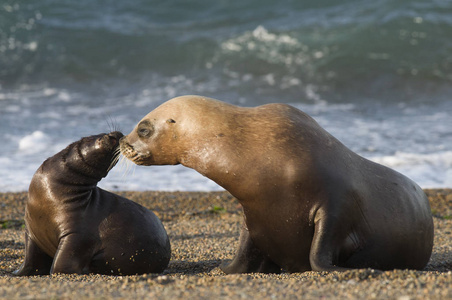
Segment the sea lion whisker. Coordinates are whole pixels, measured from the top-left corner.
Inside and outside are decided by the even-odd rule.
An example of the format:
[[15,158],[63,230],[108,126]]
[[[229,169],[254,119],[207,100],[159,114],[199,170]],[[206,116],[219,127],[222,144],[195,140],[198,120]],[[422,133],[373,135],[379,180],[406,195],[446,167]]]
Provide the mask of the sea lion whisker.
[[130,177],[128,176],[133,176],[134,172],[134,166],[128,162],[127,162],[125,171],[123,173],[122,177],[125,178]]
[[119,156],[121,153],[120,148],[118,147],[114,150],[113,155],[115,157],[119,157]]
[[122,172],[127,172],[127,170],[129,167],[129,161],[125,156],[121,155],[120,164],[121,162],[121,168]]
[[120,155],[119,158],[118,162],[120,170],[120,172],[122,172],[124,168],[124,156]]
[[129,167],[129,172],[131,172],[131,176],[134,176],[136,168],[136,165],[132,163],[129,161],[127,163]]
[[110,115],[106,115],[106,121],[107,125],[110,130],[110,132],[119,131],[120,131],[120,128],[117,121]]
[[113,124],[111,115],[107,115],[106,118],[106,122],[110,132],[114,131],[113,128]]
[[122,177],[124,178],[128,177],[128,176],[130,172],[131,167],[134,167],[132,163],[123,155],[121,153],[120,158],[120,162],[119,160],[120,168],[120,172],[123,173]]
[[107,173],[110,172],[111,169],[116,165],[119,160],[120,159],[118,154],[115,154],[115,156],[113,156],[113,158],[110,164],[110,165],[107,170]]

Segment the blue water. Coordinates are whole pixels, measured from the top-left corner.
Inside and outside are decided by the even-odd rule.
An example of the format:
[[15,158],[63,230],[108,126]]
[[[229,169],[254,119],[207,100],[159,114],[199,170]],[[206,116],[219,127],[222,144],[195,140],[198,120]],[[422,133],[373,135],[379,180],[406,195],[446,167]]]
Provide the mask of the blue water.
[[[396,169],[415,180],[423,187],[452,187],[452,1],[239,1],[178,1],[8,0],[0,4],[0,172],[0,191],[17,191],[26,190],[34,172],[44,160],[80,137],[107,131],[116,124],[126,135],[142,117],[161,103],[175,96],[187,94],[200,94],[243,106],[253,106],[273,102],[289,103],[309,113],[324,127],[350,148],[363,156]],[[183,167],[135,167],[124,163],[117,166],[100,185],[108,189],[217,190],[218,186],[195,172]]]

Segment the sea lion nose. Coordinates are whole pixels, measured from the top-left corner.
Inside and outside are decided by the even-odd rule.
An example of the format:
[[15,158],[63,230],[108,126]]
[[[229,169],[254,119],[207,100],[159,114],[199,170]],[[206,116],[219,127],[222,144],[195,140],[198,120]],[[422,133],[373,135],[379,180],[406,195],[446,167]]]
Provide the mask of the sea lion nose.
[[121,132],[117,131],[115,131],[108,134],[108,135],[110,139],[116,139],[114,140],[118,141],[124,136]]

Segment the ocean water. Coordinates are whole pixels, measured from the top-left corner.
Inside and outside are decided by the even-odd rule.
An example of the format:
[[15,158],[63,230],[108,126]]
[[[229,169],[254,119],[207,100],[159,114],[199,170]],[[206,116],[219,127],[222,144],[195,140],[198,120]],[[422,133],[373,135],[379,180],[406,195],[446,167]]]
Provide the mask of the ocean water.
[[[185,94],[199,94],[243,106],[254,106],[274,102],[289,103],[310,114],[326,129],[352,150],[367,158],[395,169],[411,178],[423,187],[452,187],[452,0],[416,1],[349,1],[174,1],[24,0],[5,0],[0,5],[0,151],[0,192],[27,190],[31,177],[42,162],[80,137],[108,131],[116,126],[127,135],[144,115],[168,99]],[[179,166],[140,167],[122,163],[115,167],[99,186],[112,190],[220,190],[219,186],[192,170]]]

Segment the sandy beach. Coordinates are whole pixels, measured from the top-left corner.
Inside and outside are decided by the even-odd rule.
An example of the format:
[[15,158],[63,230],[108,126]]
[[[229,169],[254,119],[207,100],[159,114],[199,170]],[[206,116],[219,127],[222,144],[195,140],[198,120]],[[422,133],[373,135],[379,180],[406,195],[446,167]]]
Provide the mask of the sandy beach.
[[16,277],[11,274],[22,263],[24,256],[24,228],[23,217],[27,193],[0,193],[0,299],[7,299],[70,299],[147,298],[170,299],[240,299],[244,298],[265,299],[446,299],[452,299],[452,189],[425,190],[429,198],[434,219],[435,235],[433,253],[430,261],[424,271],[402,270],[385,271],[365,269],[342,272],[309,272],[301,273],[225,275],[218,267],[221,262],[232,258],[236,250],[242,216],[241,209],[236,199],[226,192],[119,192],[124,196],[139,203],[152,210],[160,217],[170,237],[172,246],[172,259],[166,271],[161,274],[149,274],[138,276],[66,275],[24,277]]

